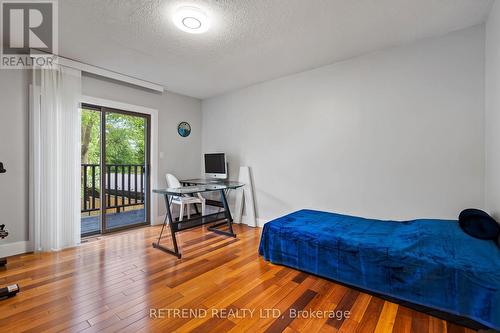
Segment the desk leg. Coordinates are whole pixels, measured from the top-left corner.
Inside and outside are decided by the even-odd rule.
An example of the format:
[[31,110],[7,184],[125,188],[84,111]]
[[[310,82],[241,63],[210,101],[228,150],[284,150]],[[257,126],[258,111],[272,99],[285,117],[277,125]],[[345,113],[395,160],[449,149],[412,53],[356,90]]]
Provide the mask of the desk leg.
[[[224,189],[220,191],[221,195],[221,200],[223,204],[224,208],[225,217],[226,221],[224,222],[215,224],[208,228],[208,230],[220,234],[233,237],[236,237],[236,233],[235,235],[233,231],[232,224],[233,220],[231,214],[227,200]],[[218,227],[222,226],[227,224],[229,232],[217,229]]]
[[[170,254],[177,256],[180,260],[181,254],[178,249],[175,232],[173,228],[173,225],[174,221],[172,217],[170,206],[171,200],[168,196],[169,195],[165,194],[165,200],[167,213],[164,221],[162,227],[159,237],[157,242],[152,244],[153,247],[163,251]],[[172,240],[174,248],[173,250],[167,248],[161,245],[160,244],[160,243],[165,226],[167,223],[167,221],[170,221],[169,225],[171,233]]]

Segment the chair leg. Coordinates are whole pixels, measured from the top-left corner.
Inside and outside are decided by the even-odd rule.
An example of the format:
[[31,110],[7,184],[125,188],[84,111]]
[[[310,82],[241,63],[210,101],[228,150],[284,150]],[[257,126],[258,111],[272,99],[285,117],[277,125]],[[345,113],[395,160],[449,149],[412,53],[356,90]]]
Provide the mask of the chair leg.
[[201,204],[202,215],[203,217],[206,213],[205,214],[206,206],[206,202],[203,200]]
[[190,219],[190,204],[188,204],[186,205],[187,215],[188,219]]
[[180,205],[179,217],[179,221],[182,221],[183,220],[184,212],[184,205],[182,202]]

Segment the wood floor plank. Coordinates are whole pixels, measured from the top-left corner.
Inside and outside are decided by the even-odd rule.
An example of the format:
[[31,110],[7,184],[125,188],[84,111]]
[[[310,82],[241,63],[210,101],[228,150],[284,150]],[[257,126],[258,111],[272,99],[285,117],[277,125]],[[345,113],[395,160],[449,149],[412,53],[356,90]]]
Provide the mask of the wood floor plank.
[[[335,309],[342,298],[348,290],[348,289],[341,285],[330,282],[330,289],[326,291],[325,290],[321,296],[321,300],[315,309],[321,311],[326,311],[327,314],[335,310]],[[333,327],[325,323],[329,319],[326,315],[325,317],[312,320],[309,320],[303,327],[302,331],[309,332],[338,331]]]
[[291,311],[296,311],[303,310],[308,303],[318,294],[310,289],[307,289],[290,307],[285,310],[283,317],[278,319],[274,321],[272,325],[268,327],[265,331],[265,333],[271,333],[282,332],[286,327],[290,325],[295,318],[291,315]]
[[392,332],[395,333],[409,333],[411,332],[412,324],[412,315],[411,310],[403,306],[399,306],[398,309],[393,328]]
[[297,331],[305,331],[312,321],[316,322],[321,321],[323,325],[324,318],[328,313],[324,308],[323,304],[329,299],[331,291],[333,288],[333,282],[323,279],[319,279],[310,289],[316,292],[316,295],[310,303],[306,307],[304,310],[308,310],[311,315],[307,317],[297,318],[291,323],[289,327]]
[[453,323],[447,323],[447,332],[450,333],[465,333],[466,331],[464,327],[460,327],[460,326]]
[[398,308],[398,305],[394,303],[386,301],[384,305],[380,315],[379,320],[375,329],[375,333],[379,333],[392,332],[394,324]]
[[356,330],[357,333],[370,333],[374,332],[381,314],[384,303],[384,301],[376,297],[372,297],[372,298],[358,326]]
[[351,319],[345,319],[342,324],[338,331],[340,333],[347,333],[356,332],[356,330],[359,324],[360,323],[356,321]]
[[359,323],[363,316],[371,300],[372,296],[367,294],[361,293],[360,293],[355,302],[353,306],[352,306],[350,319],[355,321]]
[[412,310],[411,309],[412,315],[412,327],[411,331],[417,333],[423,333],[428,332],[429,328],[429,320],[430,322],[429,316],[423,313]]
[[[395,304],[322,278],[282,266],[272,264],[259,257],[257,252],[261,229],[235,225],[236,238],[229,238],[213,234],[205,228],[199,228],[180,233],[179,242],[183,256],[181,260],[150,247],[158,235],[159,227],[147,227],[95,238],[77,247],[53,253],[27,254],[11,257],[6,269],[0,270],[0,284],[19,283],[22,291],[15,297],[0,302],[0,327],[2,332],[207,332],[358,332],[456,332],[470,333],[468,329]],[[151,311],[171,309],[240,310],[253,309],[255,315],[229,318],[209,316],[201,318],[190,316],[184,318],[171,315],[159,318],[153,317]],[[351,316],[339,319],[308,317],[303,314],[315,312],[328,313],[336,310],[349,311]],[[264,311],[274,309],[279,310],[283,317],[274,318]],[[290,316],[291,311],[303,310],[302,318]],[[171,241],[167,235],[163,241],[167,244]]]
[[329,318],[326,323],[327,324],[337,329],[341,327],[343,322],[346,318],[345,314],[349,313],[350,317],[351,310],[355,302],[359,295],[359,292],[355,290],[348,290],[348,291],[341,300],[337,307],[335,308],[335,312],[341,314],[340,318],[336,316],[333,318]]
[[[270,327],[274,325],[278,322],[285,321],[289,323],[291,322],[290,317],[290,309],[295,309],[295,307],[302,305],[304,301],[307,301],[304,306],[311,301],[316,294],[315,292],[309,290],[314,284],[317,278],[309,276],[300,284],[295,288],[279,302],[273,307],[278,310],[282,315],[278,318],[263,318],[259,320],[258,325],[260,330],[265,331]],[[276,324],[278,328],[281,327],[280,324]]]
[[438,318],[434,317],[430,317],[429,320],[429,333],[442,333],[445,331],[446,323],[442,320]]
[[[277,304],[290,295],[297,286],[296,282],[289,280],[285,283],[277,283],[278,287],[272,294],[263,299],[262,298],[256,302],[254,302],[255,310],[255,315],[244,318],[236,321],[237,325],[230,332],[252,331],[250,330],[258,331],[262,331],[265,329],[256,329],[259,325],[264,327],[263,322],[267,322],[270,321],[269,316],[273,315],[267,310],[276,308]],[[293,276],[293,274],[282,276],[284,278]]]

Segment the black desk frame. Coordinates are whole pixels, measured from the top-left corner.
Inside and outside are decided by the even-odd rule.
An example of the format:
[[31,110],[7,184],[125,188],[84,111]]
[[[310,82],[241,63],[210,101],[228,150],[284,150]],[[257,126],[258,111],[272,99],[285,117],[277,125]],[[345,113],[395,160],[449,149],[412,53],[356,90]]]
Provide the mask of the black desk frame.
[[[214,206],[224,208],[224,211],[202,216],[197,216],[181,221],[177,219],[173,219],[170,207],[174,196],[166,193],[164,195],[167,213],[162,226],[158,240],[152,246],[167,253],[177,256],[177,258],[181,259],[181,254],[178,248],[176,233],[193,228],[216,222],[207,229],[218,234],[232,237],[236,237],[236,235],[233,231],[232,225],[233,221],[227,200],[226,191],[228,189],[219,189],[221,200],[220,202],[211,200],[207,200],[207,206]],[[168,224],[170,228],[173,246],[173,249],[168,248],[160,244],[164,230],[167,224]],[[229,231],[218,229],[223,226],[227,226]],[[174,195],[179,197],[180,194]]]

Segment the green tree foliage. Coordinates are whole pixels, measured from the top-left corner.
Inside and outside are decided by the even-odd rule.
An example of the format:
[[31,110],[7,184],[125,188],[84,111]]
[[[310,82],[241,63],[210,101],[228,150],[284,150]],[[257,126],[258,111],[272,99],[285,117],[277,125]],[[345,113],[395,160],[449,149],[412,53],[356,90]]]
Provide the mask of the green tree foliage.
[[100,113],[96,111],[88,110],[83,109],[81,113],[81,162],[84,164],[99,164],[100,148]]
[[[106,164],[129,164],[142,165],[145,161],[145,129],[146,123],[144,118],[114,113],[106,113]],[[100,152],[100,112],[84,109],[82,112],[82,146],[81,155],[82,163],[99,164]]]
[[108,113],[106,120],[106,164],[144,164],[145,158],[144,142],[145,132],[145,120],[144,118],[112,113]]

